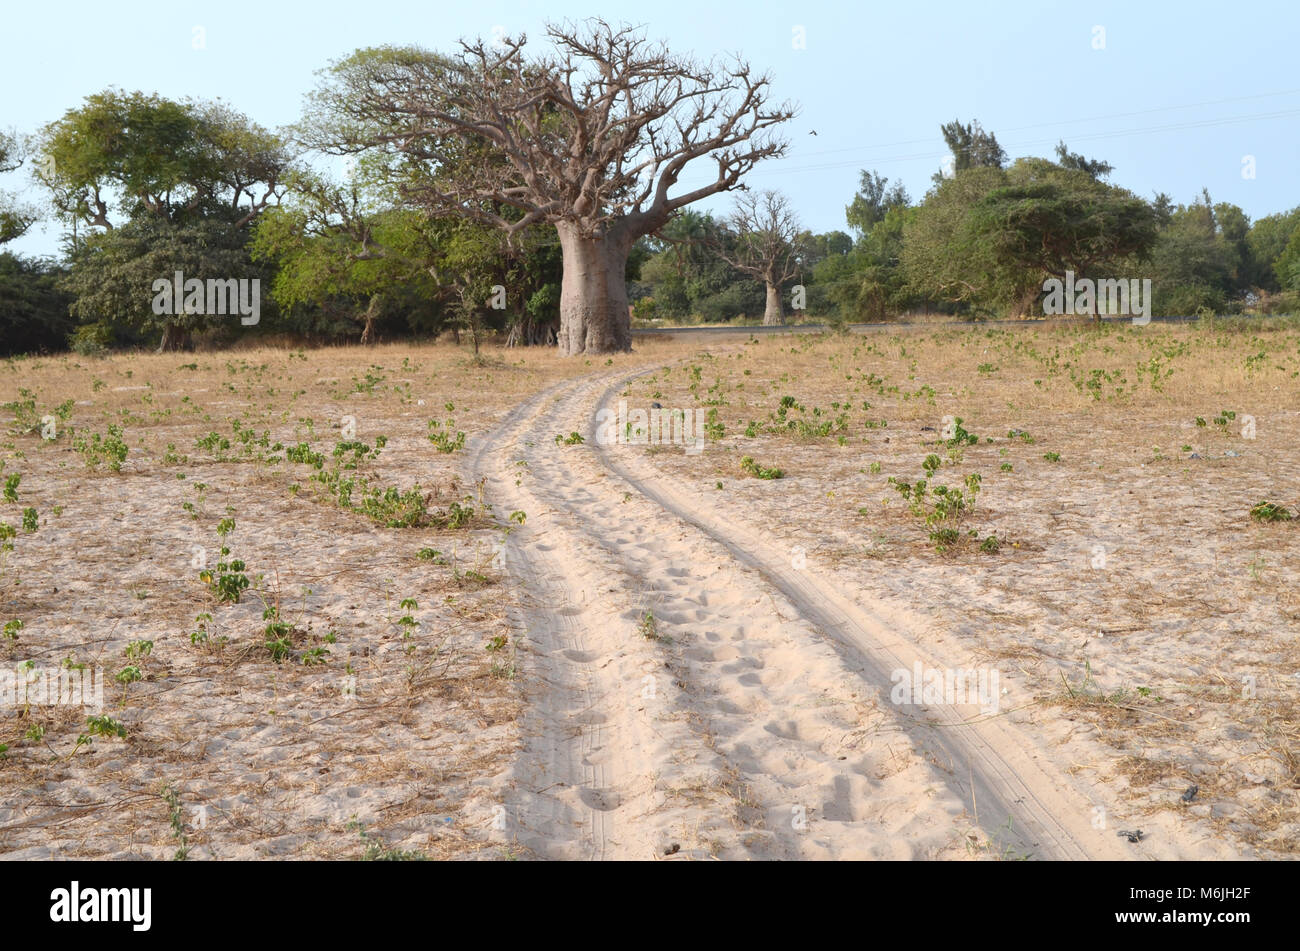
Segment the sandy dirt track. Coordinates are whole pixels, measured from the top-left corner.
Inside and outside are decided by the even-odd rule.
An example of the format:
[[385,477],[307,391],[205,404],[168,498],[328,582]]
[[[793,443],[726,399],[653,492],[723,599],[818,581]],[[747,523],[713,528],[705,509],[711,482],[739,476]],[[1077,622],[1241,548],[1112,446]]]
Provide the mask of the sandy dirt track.
[[[1033,734],[973,705],[902,706],[889,704],[890,671],[920,663],[931,669],[957,662],[924,652],[908,629],[920,620],[796,568],[787,552],[672,485],[636,447],[596,445],[592,420],[638,375],[623,369],[563,382],[535,396],[475,448],[473,473],[501,491],[497,509],[526,511],[528,523],[510,536],[505,556],[524,593],[517,624],[526,637],[524,744],[504,799],[513,800],[518,844],[547,857],[648,858],[668,854],[787,858],[950,858],[968,855],[1057,859],[1181,857],[1177,841],[1132,845],[1089,823],[1091,800]],[[575,431],[586,436],[582,445],[558,445],[555,436]],[[654,615],[654,637],[645,636],[645,614]]]

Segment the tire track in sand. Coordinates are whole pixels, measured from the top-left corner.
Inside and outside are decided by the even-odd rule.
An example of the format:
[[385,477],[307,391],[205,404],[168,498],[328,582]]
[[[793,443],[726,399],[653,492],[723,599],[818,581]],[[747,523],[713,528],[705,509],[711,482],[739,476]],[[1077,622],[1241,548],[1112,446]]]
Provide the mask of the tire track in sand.
[[[529,670],[525,680],[524,749],[515,764],[511,792],[519,842],[540,855],[559,857],[652,857],[670,843],[682,847],[681,855],[737,857],[925,857],[966,854],[964,833],[974,828],[966,802],[929,750],[909,735],[896,710],[877,703],[873,691],[809,620],[817,614],[771,582],[767,565],[738,555],[724,533],[717,537],[684,507],[675,512],[634,480],[625,482],[607,453],[593,446],[594,409],[608,394],[644,371],[598,374],[555,385],[531,399],[473,450],[473,475],[491,480],[493,505],[526,511],[527,523],[506,539],[508,573],[521,584],[517,615]],[[667,644],[639,636],[639,621],[650,609]],[[556,446],[555,434],[574,430],[587,435],[584,445]]]
[[[991,839],[1021,855],[1054,859],[1179,858],[1174,845],[1161,848],[1120,846],[1113,831],[1092,827],[1093,805],[1087,796],[1055,766],[1033,738],[1000,717],[980,718],[978,706],[926,706],[923,719],[898,712],[907,733],[941,770],[950,789],[968,804]],[[908,634],[909,619],[866,597],[851,599],[828,579],[793,567],[790,554],[750,529],[722,517],[657,472],[639,448],[617,445],[597,449],[606,468],[655,504],[720,543],[736,561],[758,573],[792,603],[799,614],[835,643],[844,658],[866,681],[888,696],[892,670],[910,670],[917,661],[926,669],[952,667],[927,655]],[[593,410],[607,406],[619,391],[641,374],[628,374],[607,386]]]
[[650,858],[663,852],[676,832],[708,820],[707,813],[689,803],[667,804],[661,786],[691,781],[683,772],[693,768],[718,770],[718,758],[686,720],[656,715],[661,708],[677,708],[676,686],[662,674],[663,663],[608,594],[616,574],[570,507],[553,505],[552,490],[565,487],[553,435],[562,428],[555,419],[580,415],[571,380],[543,390],[514,411],[512,418],[472,447],[470,468],[475,480],[488,479],[489,500],[497,512],[524,511],[527,521],[508,535],[500,553],[517,598],[512,610],[523,671],[522,749],[511,768],[505,800],[509,840],[544,858]]

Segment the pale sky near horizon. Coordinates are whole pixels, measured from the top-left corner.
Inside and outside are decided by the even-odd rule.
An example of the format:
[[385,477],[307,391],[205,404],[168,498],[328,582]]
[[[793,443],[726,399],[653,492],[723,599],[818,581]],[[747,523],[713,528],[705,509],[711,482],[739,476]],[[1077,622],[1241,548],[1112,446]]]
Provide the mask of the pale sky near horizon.
[[[0,39],[0,126],[29,134],[109,85],[172,97],[221,98],[268,128],[296,121],[317,69],[361,46],[408,43],[450,52],[459,38],[523,32],[540,45],[545,21],[594,15],[640,25],[672,50],[704,58],[736,52],[772,76],[775,96],[798,103],[801,114],[787,126],[790,153],[751,172],[750,185],[783,190],[812,231],[847,230],[843,215],[864,167],[903,182],[915,201],[924,195],[946,152],[938,127],[953,118],[976,119],[995,134],[1010,156],[1050,155],[1057,140],[1116,166],[1110,181],[1149,198],[1157,189],[1188,203],[1207,187],[1215,200],[1238,203],[1253,219],[1300,205],[1300,78],[1293,69],[1300,42],[1300,6],[1286,0],[1245,3],[1006,2],[982,10],[969,3],[711,2],[664,0],[649,4],[500,0],[454,5],[397,1],[371,3],[129,2],[112,7],[76,0],[62,3],[4,3]],[[5,248],[21,254],[55,254],[62,225],[47,221]],[[0,177],[0,187],[35,202],[43,197],[24,170]],[[705,159],[682,187],[711,177]],[[730,201],[724,195],[698,207],[725,213]],[[1253,156],[1255,178],[1242,175],[1245,157]],[[807,48],[796,48],[796,29],[802,28]]]

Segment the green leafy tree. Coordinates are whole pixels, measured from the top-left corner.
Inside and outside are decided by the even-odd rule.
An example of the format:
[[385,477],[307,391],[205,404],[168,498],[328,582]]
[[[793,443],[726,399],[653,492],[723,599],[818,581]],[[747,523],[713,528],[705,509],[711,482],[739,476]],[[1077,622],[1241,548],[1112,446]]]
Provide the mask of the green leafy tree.
[[1079,153],[1071,153],[1062,139],[1055,148],[1058,164],[1064,168],[1083,172],[1095,179],[1100,179],[1108,176],[1114,169],[1113,165],[1102,160],[1095,160],[1089,159]]
[[69,271],[60,286],[74,297],[69,311],[83,324],[106,329],[120,324],[144,338],[162,337],[161,351],[188,348],[192,333],[219,325],[232,326],[232,317],[188,311],[181,305],[159,314],[154,307],[158,292],[153,283],[161,279],[171,281],[177,271],[187,280],[229,280],[234,274],[261,281],[266,275],[251,266],[245,246],[247,235],[221,219],[198,218],[177,222],[151,216],[129,221],[114,229],[89,236],[72,253]]
[[1003,168],[1008,158],[993,133],[984,130],[978,120],[964,125],[957,119],[941,126],[941,133],[952,155],[949,168],[940,170],[932,176],[933,183],[939,184],[947,177],[972,168]]
[[872,226],[870,231],[842,255],[829,255],[818,262],[813,271],[813,286],[837,307],[839,318],[851,321],[881,321],[920,302],[909,286],[902,264],[905,223],[915,210],[896,204],[887,210],[883,218]]
[[1300,228],[1296,228],[1286,246],[1274,263],[1273,269],[1279,284],[1281,288],[1291,292],[1300,292]]
[[[509,343],[541,342],[555,322],[559,287],[558,247],[539,228],[523,229],[511,243],[500,230],[468,219],[430,217],[405,199],[412,191],[437,187],[442,169],[433,170],[381,149],[352,160],[346,182],[339,183],[317,174],[297,173],[289,178],[291,201],[266,215],[255,231],[254,256],[279,267],[271,293],[292,316],[315,309],[323,314],[347,314],[360,329],[362,343],[373,342],[383,321],[398,330],[397,318],[418,318],[421,330],[470,330],[476,348],[484,330],[510,324]],[[315,115],[297,130],[304,143],[318,140],[320,128],[338,117]]]
[[[161,333],[161,351],[188,347],[191,332],[206,325],[203,315],[176,314],[167,320],[148,313],[153,294],[140,298],[144,267],[155,267],[150,280],[170,277],[178,269],[188,278],[251,279],[248,257],[239,253],[247,226],[281,198],[291,160],[282,140],[224,104],[170,100],[160,96],[110,90],[87,97],[82,105],[45,127],[38,140],[38,178],[48,187],[55,210],[65,220],[98,228],[73,253],[73,273],[68,285],[78,297],[74,310],[84,320],[122,318],[134,326]],[[204,242],[187,248],[186,241]]]
[[234,227],[243,227],[280,199],[290,159],[281,139],[222,103],[176,102],[154,94],[125,93],[112,89],[86,97],[84,103],[44,129],[37,144],[42,159],[38,176],[50,190],[58,213],[110,231],[115,225],[111,213],[129,220],[150,215],[172,221],[220,207]]
[[765,306],[764,291],[754,281],[731,265],[716,249],[735,242],[735,233],[706,213],[685,209],[656,235],[645,242],[647,259],[640,270],[640,280],[634,282],[632,292],[635,299],[652,298],[656,316],[678,320],[698,318],[707,323],[727,321],[740,315],[760,314]]
[[883,220],[891,209],[910,206],[910,197],[900,181],[889,188],[888,179],[873,171],[861,170],[859,190],[845,210],[847,223],[860,238],[868,234],[877,223]]
[[1276,292],[1282,288],[1275,265],[1300,227],[1300,206],[1289,211],[1263,217],[1255,221],[1251,227],[1246,239],[1249,250],[1250,269],[1247,279],[1248,286],[1268,292]]
[[1229,241],[1230,235],[1239,234],[1240,228],[1232,215],[1227,216],[1235,226],[1227,235],[1221,226],[1216,208],[1208,193],[1204,191],[1199,199],[1187,205],[1180,205],[1172,211],[1168,223],[1160,232],[1152,253],[1152,277],[1155,290],[1155,312],[1164,315],[1192,315],[1202,310],[1225,313],[1236,295],[1235,273],[1240,264],[1240,251]]
[[1158,235],[1158,218],[1149,204],[1125,190],[1099,182],[1090,171],[1061,167],[1040,158],[1019,159],[1006,174],[1007,183],[990,191],[973,205],[965,225],[972,243],[989,250],[1000,271],[1013,275],[1018,293],[1017,310],[1023,314],[1032,307],[1042,281],[1048,277],[1064,278],[1067,269],[1079,277],[1104,277],[1130,260],[1147,258]]
[[1044,279],[1073,271],[1077,277],[1107,275],[1149,255],[1159,232],[1159,217],[1150,204],[1124,190],[1100,181],[1087,171],[1065,167],[1041,158],[1022,158],[1006,170],[989,166],[968,168],[939,183],[904,224],[901,260],[914,294],[959,305],[977,314],[1007,310],[1022,315],[1036,310]]
[[8,354],[61,349],[73,324],[68,312],[72,298],[60,288],[60,279],[66,273],[62,267],[47,259],[27,259],[8,253],[0,253],[0,353]]
[[1017,278],[998,258],[991,244],[981,239],[969,226],[973,210],[980,201],[1007,183],[1007,174],[1002,168],[975,167],[960,171],[938,183],[904,223],[902,261],[908,284],[923,299],[955,305],[962,309],[985,312],[1012,299],[1019,288]]
[[[0,191],[0,246],[22,236],[39,217],[35,209],[20,202],[10,194]],[[0,174],[14,171],[22,166],[25,156],[25,143],[16,133],[0,130]]]
[[[359,332],[361,343],[374,343],[385,317],[403,311],[412,297],[432,304],[439,300],[439,285],[429,266],[437,254],[436,237],[424,216],[394,209],[375,211],[364,209],[357,194],[350,188],[333,186],[317,178],[295,177],[299,202],[269,211],[256,226],[251,246],[252,259],[275,267],[270,295],[290,318],[306,310],[319,313],[327,332]],[[440,308],[432,329],[440,329],[445,317]]]

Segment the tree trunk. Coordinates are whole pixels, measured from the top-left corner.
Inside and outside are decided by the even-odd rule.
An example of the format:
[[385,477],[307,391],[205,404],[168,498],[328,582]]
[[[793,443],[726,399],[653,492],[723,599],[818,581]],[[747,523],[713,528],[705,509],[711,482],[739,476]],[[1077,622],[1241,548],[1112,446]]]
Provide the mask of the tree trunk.
[[1013,306],[1011,315],[1012,319],[1028,319],[1032,317],[1038,298],[1042,291],[1040,287],[1034,286],[1026,289],[1022,292]]
[[190,332],[175,324],[169,323],[164,326],[162,339],[157,352],[173,352],[192,349],[192,345]]
[[768,281],[766,285],[766,302],[763,322],[763,326],[783,325],[785,321],[780,287]]
[[363,327],[360,343],[364,345],[372,344],[374,340],[374,323],[378,315],[379,307],[379,295],[372,295],[366,310],[362,315]]
[[630,318],[626,282],[626,266],[631,243],[621,231],[599,237],[583,237],[573,226],[559,225],[558,229],[562,253],[562,279],[558,344],[561,354],[626,352],[631,350]]

